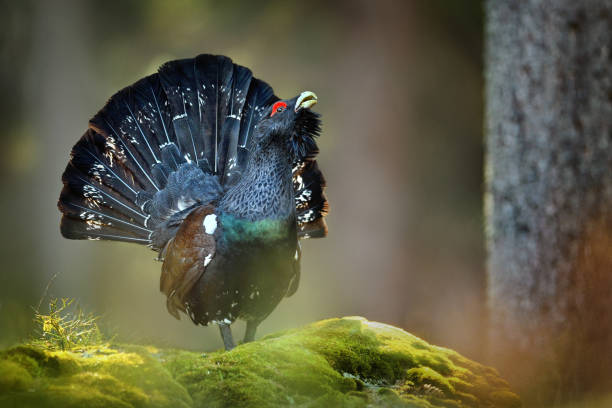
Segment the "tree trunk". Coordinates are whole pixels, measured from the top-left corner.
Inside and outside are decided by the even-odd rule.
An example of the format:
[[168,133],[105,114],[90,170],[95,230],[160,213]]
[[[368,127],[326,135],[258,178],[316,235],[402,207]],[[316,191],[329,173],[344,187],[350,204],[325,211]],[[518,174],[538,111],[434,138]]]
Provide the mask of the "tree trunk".
[[486,4],[486,125],[487,141],[485,206],[487,237],[492,358],[520,384],[531,389],[542,403],[569,399],[583,392],[612,390],[612,205],[612,1],[539,0],[489,0]]

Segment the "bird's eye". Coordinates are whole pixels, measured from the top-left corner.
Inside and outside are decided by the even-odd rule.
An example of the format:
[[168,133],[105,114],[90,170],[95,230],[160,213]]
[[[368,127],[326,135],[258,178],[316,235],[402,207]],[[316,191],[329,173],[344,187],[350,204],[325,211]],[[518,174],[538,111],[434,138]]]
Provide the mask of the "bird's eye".
[[286,109],[287,105],[285,102],[280,101],[278,102],[277,102],[273,105],[272,110],[270,117],[274,116],[275,114],[283,111]]

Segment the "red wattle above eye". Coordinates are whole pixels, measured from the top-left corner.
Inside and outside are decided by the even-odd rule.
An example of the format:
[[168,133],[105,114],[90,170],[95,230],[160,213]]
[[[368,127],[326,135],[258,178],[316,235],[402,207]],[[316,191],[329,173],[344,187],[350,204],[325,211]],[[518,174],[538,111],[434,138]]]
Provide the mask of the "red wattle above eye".
[[274,116],[276,114],[274,113],[280,112],[286,109],[287,105],[285,102],[280,101],[275,103],[274,103],[270,117]]

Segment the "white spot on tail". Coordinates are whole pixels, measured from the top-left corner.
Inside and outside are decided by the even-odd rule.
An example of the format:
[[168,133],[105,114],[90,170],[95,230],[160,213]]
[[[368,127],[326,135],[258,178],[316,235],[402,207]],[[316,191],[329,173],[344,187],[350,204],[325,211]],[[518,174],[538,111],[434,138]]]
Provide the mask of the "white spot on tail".
[[302,176],[298,175],[299,176],[294,177],[294,183],[296,186],[298,190],[300,190],[304,188],[304,185]]
[[203,225],[207,234],[213,234],[217,227],[217,220],[215,219],[218,217],[214,214],[209,214],[204,218]]
[[314,220],[316,213],[311,209],[309,210],[303,214],[299,215],[297,218],[298,223],[306,223],[310,222]]

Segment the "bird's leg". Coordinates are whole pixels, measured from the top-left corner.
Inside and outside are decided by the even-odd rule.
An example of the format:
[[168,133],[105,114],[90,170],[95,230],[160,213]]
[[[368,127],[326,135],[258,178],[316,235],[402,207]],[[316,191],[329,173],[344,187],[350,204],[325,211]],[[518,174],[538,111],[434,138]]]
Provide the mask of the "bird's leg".
[[224,346],[226,351],[229,351],[235,347],[235,344],[233,338],[231,329],[229,324],[221,323],[219,323],[219,327],[221,335],[223,340]]
[[247,321],[246,329],[244,337],[243,342],[244,343],[250,342],[254,340],[256,331],[258,326],[260,322],[258,321],[251,320]]

